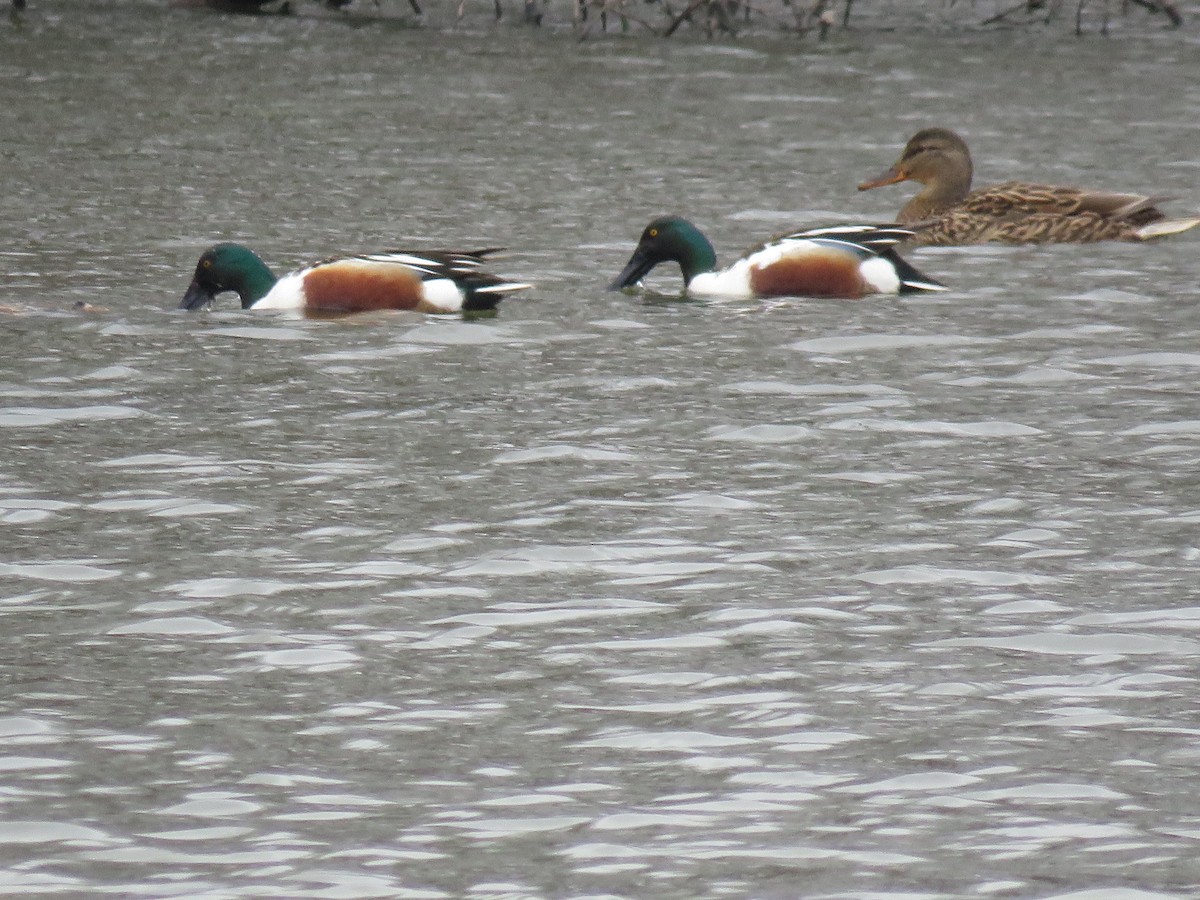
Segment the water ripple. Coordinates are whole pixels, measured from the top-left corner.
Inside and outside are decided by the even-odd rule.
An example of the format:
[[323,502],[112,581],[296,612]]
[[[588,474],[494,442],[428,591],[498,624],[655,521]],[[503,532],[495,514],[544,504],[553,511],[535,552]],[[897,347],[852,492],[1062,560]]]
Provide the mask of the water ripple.
[[37,407],[10,407],[0,408],[0,427],[21,428],[29,428],[128,419],[146,415],[145,411],[134,407],[110,405],[94,405],[92,406],[57,408]]

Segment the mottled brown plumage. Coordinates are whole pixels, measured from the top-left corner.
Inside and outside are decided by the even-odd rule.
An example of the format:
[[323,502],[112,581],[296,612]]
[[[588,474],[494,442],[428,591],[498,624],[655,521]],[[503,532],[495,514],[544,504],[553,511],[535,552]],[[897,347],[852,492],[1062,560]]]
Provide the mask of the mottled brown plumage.
[[903,206],[896,220],[916,233],[908,245],[965,245],[993,241],[1012,244],[1033,243],[1079,243],[1106,240],[1143,241],[1183,231],[1200,224],[1200,218],[1169,220],[1156,206],[1166,198],[1012,181],[971,191],[973,168],[967,143],[955,132],[941,128],[926,128],[913,135],[895,164],[877,177],[859,184],[860,191],[908,180],[918,181],[925,187]]

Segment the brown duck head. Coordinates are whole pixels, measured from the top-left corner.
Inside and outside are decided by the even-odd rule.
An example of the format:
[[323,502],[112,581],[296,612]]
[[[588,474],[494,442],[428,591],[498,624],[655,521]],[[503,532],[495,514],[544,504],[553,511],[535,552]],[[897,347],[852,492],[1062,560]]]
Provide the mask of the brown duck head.
[[973,174],[970,152],[964,140],[949,128],[924,128],[909,139],[899,159],[881,174],[858,185],[860,191],[867,190],[908,180],[917,181],[925,188],[904,206],[897,220],[902,223],[916,222],[945,211],[961,201],[969,192]]

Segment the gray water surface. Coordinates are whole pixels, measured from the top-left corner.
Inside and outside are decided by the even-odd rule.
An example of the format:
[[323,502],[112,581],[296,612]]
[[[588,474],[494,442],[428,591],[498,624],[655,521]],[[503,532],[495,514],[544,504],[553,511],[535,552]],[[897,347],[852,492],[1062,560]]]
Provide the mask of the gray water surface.
[[[675,273],[656,274],[651,294],[604,292],[652,215],[680,211],[708,231],[723,258],[786,226],[892,217],[908,190],[855,193],[854,184],[890,163],[912,130],[939,122],[971,136],[981,182],[1027,177],[1173,195],[1179,215],[1200,209],[1200,89],[1194,32],[1076,41],[1035,33],[843,33],[826,45],[767,36],[736,42],[571,37],[510,27],[444,31],[304,18],[236,18],[156,5],[61,2],[0,24],[0,155],[5,229],[0,268],[0,893],[28,896],[515,897],[1191,898],[1200,893],[1200,591],[1200,266],[1195,235],[1150,245],[920,250],[910,258],[951,292],[862,302],[681,303]],[[175,312],[201,249],[217,239],[245,240],[280,270],[342,250],[507,243],[497,271],[538,284],[482,321],[400,314],[318,322],[242,313],[231,299],[210,315]]]

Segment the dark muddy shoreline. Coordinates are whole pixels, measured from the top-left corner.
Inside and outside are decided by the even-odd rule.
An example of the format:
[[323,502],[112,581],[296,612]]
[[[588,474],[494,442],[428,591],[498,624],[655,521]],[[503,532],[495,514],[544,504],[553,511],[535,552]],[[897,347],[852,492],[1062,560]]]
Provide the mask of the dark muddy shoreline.
[[[715,37],[774,32],[826,41],[842,30],[996,30],[1027,29],[1077,35],[1093,34],[1112,35],[1152,33],[1186,27],[1200,15],[1200,4],[1186,0],[755,0],[749,3],[738,0],[160,0],[129,0],[133,3],[204,8],[218,12],[348,19],[359,23],[374,19],[444,27],[464,21],[479,23],[489,21],[571,30],[581,37],[649,33],[666,37],[690,33]],[[49,0],[10,0],[14,15],[35,14],[42,9],[61,9],[63,4]]]

